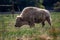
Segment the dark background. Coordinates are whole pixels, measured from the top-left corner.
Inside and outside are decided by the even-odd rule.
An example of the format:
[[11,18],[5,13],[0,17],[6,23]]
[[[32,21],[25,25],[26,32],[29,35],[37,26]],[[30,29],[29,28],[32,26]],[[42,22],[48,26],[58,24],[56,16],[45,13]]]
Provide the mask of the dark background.
[[[40,5],[42,5],[46,8],[44,9],[53,10],[54,8],[54,4],[58,2],[60,2],[60,0],[42,0],[44,1],[40,0],[0,0],[0,13],[1,12],[11,11],[14,7],[15,12],[16,11],[22,11],[22,9],[28,6],[31,6],[40,7]],[[2,5],[14,5],[12,6],[1,6]]]

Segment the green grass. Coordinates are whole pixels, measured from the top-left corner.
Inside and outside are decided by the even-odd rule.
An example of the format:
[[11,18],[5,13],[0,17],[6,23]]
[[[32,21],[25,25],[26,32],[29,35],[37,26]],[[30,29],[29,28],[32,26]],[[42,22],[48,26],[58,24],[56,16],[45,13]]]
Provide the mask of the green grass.
[[[37,25],[33,28],[30,28],[29,25],[25,25],[20,28],[18,28],[14,27],[14,25],[16,17],[18,14],[14,14],[14,16],[13,18],[11,14],[0,14],[0,39],[3,40],[16,40],[16,37],[22,37],[24,35],[33,36],[34,35],[38,36],[36,35],[46,34],[44,33],[48,34],[48,31],[50,27],[48,23],[46,21],[46,24],[44,28],[42,28],[41,24],[35,24]],[[52,19],[52,23],[53,27],[58,28],[60,28],[60,12],[53,12],[51,13]],[[59,34],[56,35],[60,35],[60,31]],[[44,29],[44,30],[43,31],[43,29]],[[36,38],[36,40],[37,40],[37,39]]]

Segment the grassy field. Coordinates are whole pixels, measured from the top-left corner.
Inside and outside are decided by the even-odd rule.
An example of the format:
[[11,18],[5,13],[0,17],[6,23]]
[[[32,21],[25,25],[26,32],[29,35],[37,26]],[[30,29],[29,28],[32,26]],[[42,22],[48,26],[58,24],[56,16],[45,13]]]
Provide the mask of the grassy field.
[[[0,14],[0,40],[17,40],[19,38],[20,39],[27,40],[42,40],[38,37],[41,37],[38,35],[45,35],[43,34],[47,35],[46,34],[50,36],[54,36],[55,37],[56,35],[57,39],[55,40],[60,40],[60,30],[59,32],[60,28],[60,12],[53,12],[51,13],[52,19],[52,25],[53,29],[51,29],[51,28],[47,22],[46,23],[45,27],[43,29],[41,25],[42,24],[35,24],[37,25],[33,28],[30,28],[29,25],[25,25],[20,28],[18,28],[14,27],[14,25],[16,17],[18,14],[14,14],[14,17],[12,17],[12,14]],[[30,38],[31,39],[29,39],[29,38]]]

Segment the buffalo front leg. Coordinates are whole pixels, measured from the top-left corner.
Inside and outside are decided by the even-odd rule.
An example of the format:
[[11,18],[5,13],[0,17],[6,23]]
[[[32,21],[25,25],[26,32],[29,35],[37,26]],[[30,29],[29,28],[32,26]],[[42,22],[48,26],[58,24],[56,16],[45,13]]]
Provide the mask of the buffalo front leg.
[[29,22],[29,24],[30,28],[35,26],[36,25],[32,22]]
[[31,27],[35,27],[34,21],[35,23],[34,16],[30,16],[30,19],[28,23],[29,23],[30,27],[31,29]]

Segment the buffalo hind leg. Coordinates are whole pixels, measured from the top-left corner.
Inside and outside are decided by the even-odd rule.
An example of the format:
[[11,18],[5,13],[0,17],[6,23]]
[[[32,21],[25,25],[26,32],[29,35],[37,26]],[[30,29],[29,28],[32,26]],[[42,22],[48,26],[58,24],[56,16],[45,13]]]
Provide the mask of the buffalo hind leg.
[[46,19],[50,26],[51,26],[51,22],[50,18],[48,18]]
[[43,21],[42,23],[42,27],[44,27],[45,26],[45,22]]

